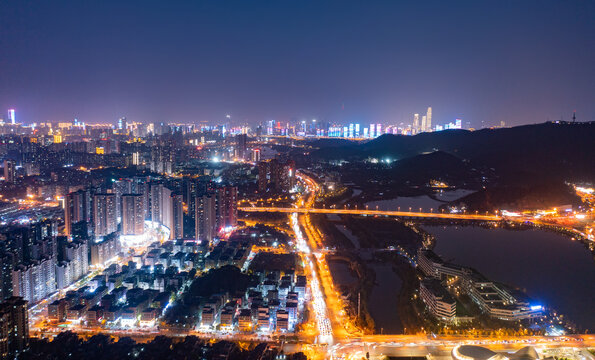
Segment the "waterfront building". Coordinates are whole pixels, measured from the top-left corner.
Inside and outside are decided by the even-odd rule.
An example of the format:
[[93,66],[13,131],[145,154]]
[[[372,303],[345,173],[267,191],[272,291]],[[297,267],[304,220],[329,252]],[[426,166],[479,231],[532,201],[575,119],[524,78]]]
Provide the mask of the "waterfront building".
[[437,279],[423,279],[420,284],[420,295],[430,313],[439,319],[448,322],[454,322],[456,315],[456,302],[448,292]]

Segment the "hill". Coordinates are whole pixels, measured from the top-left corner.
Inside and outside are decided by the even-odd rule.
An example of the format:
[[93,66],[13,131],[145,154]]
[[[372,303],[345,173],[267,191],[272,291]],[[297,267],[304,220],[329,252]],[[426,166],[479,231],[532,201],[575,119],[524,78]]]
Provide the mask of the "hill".
[[311,154],[313,159],[326,160],[362,160],[368,158],[377,158],[406,159],[425,153],[438,151],[450,154],[475,165],[493,168],[503,182],[514,182],[518,180],[536,182],[558,180],[577,180],[588,181],[595,178],[595,123],[550,123],[540,124],[498,129],[485,129],[476,131],[454,130],[420,134],[415,136],[385,135],[363,144],[349,144],[344,146],[322,147]]

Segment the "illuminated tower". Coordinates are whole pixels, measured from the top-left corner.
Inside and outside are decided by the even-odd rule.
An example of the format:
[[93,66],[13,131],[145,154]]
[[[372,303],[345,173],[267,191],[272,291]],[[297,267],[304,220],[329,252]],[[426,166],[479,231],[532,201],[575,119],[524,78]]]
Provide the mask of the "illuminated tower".
[[432,120],[431,122],[432,116],[432,108],[430,107],[429,106],[427,110],[426,121],[426,127],[425,131],[431,131],[432,127]]
[[126,117],[120,117],[118,120],[118,129],[121,130],[122,133],[125,133],[127,129],[127,122]]
[[414,114],[413,127],[413,132],[414,134],[419,132],[419,114]]
[[423,117],[422,115],[421,128],[421,132],[425,132],[426,130],[427,118],[428,117],[424,115]]
[[8,119],[11,124],[15,124],[16,122],[15,113],[15,109],[9,109],[8,112]]

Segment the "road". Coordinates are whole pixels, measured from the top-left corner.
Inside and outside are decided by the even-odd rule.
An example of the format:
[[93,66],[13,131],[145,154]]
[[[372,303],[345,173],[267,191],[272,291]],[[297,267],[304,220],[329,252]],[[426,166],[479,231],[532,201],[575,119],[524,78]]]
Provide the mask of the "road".
[[278,207],[239,207],[238,210],[246,212],[268,212],[291,213],[311,214],[309,213],[332,214],[355,215],[388,216],[418,218],[437,218],[444,219],[467,220],[492,221],[499,221],[505,218],[495,215],[463,214],[424,212],[396,211],[371,210],[367,209],[331,209],[307,207],[292,208]]
[[[572,348],[582,349],[595,346],[595,335],[583,335],[564,337],[486,337],[444,336],[435,337],[426,335],[364,335],[345,313],[345,308],[335,287],[326,259],[324,238],[321,232],[310,222],[310,214],[314,213],[431,218],[491,221],[507,220],[499,216],[472,214],[454,214],[371,210],[367,209],[318,209],[313,207],[321,188],[314,180],[304,174],[298,173],[298,177],[306,189],[297,199],[295,208],[263,207],[240,207],[239,211],[254,212],[281,212],[290,214],[290,224],[296,238],[297,250],[305,266],[305,272],[309,280],[311,295],[312,326],[301,332],[299,342],[285,345],[286,352],[304,351],[309,358],[335,358],[352,360],[365,358],[367,351],[372,359],[379,359],[385,356],[423,356],[430,355],[434,358],[451,359],[450,353],[453,347],[463,344],[473,344],[486,346],[495,351],[515,351],[524,346],[533,345],[562,350]],[[228,340],[251,341],[275,341],[275,338],[244,334],[208,334],[191,331],[175,331],[160,329],[133,330],[86,328],[78,328],[74,329],[83,336],[104,333],[117,337],[128,336],[138,341],[148,341],[158,335],[180,337],[190,335]],[[32,326],[32,336],[54,336],[58,329],[43,329],[39,326]],[[33,323],[45,316],[47,301],[32,310]],[[85,284],[94,274],[94,272],[72,286],[77,288]],[[595,360],[595,358],[584,355],[585,359]]]
[[[368,351],[371,358],[380,358],[384,356],[425,356],[429,354],[436,358],[451,358],[452,347],[463,344],[472,344],[486,346],[495,351],[515,351],[526,345],[544,346],[548,348],[578,348],[583,349],[589,346],[595,346],[595,335],[582,335],[555,338],[534,336],[518,337],[483,337],[449,336],[431,337],[427,335],[364,335],[345,317],[344,308],[334,288],[331,275],[328,269],[323,251],[324,241],[322,235],[311,223],[309,217],[311,213],[370,215],[378,215],[476,220],[500,221],[503,217],[486,215],[428,213],[389,211],[338,209],[314,209],[313,205],[320,188],[312,178],[300,173],[299,178],[305,186],[306,190],[296,202],[296,208],[252,207],[239,209],[243,211],[282,212],[291,213],[292,226],[300,244],[305,247],[300,250],[308,254],[313,253],[316,261],[313,265],[317,271],[311,273],[311,281],[315,281],[317,286],[321,286],[328,319],[331,325],[333,338],[326,346],[314,345],[311,349],[307,346],[303,349],[309,357],[327,357],[347,359],[363,359]],[[583,358],[587,359],[590,354],[585,353]]]

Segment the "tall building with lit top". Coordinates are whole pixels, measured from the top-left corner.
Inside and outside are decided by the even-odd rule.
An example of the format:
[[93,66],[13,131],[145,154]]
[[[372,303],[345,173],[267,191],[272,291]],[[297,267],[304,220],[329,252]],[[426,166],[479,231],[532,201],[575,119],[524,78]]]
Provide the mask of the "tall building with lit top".
[[15,109],[9,109],[8,112],[8,122],[11,124],[15,124],[16,122],[16,120]]
[[432,108],[430,107],[428,107],[426,117],[426,126],[425,131],[431,131],[432,129]]
[[415,134],[419,132],[419,114],[414,114],[413,124],[412,129],[412,133]]

